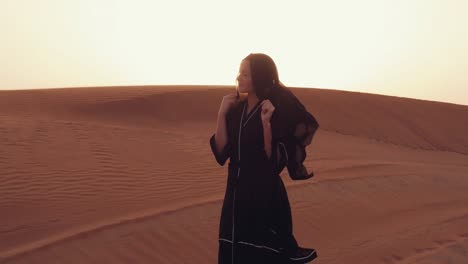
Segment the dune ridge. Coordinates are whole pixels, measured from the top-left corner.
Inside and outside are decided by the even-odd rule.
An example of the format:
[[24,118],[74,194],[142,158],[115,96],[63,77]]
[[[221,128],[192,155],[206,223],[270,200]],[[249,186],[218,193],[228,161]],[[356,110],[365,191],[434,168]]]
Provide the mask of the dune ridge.
[[[468,130],[467,114],[468,106],[407,98],[324,89],[291,88],[309,110],[320,119],[321,129],[348,135],[353,135],[406,146],[431,150],[450,151],[468,155],[468,144],[464,132]],[[197,86],[164,86],[160,87],[131,87],[112,90],[112,88],[76,89],[61,89],[21,91],[0,91],[5,94],[3,98],[9,97],[8,104],[2,103],[1,111],[13,114],[57,115],[70,114],[76,117],[103,122],[111,122],[155,127],[161,122],[172,124],[180,122],[211,122],[216,119],[217,108],[223,95],[233,92],[233,88],[217,87],[202,88]],[[80,91],[89,93],[88,97],[79,95]],[[177,109],[180,105],[184,105],[184,110]],[[40,112],[34,107],[40,107]]]

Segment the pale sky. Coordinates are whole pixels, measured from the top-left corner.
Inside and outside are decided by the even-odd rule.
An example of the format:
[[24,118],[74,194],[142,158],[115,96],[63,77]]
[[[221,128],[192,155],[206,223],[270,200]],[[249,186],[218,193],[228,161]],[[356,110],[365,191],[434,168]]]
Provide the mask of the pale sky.
[[261,52],[270,55],[276,62],[282,82],[288,86],[325,88],[373,93],[456,103],[468,105],[468,0],[326,0],[282,1],[162,0],[0,0],[0,89],[21,89],[90,86],[180,84],[234,85],[240,61],[251,52]]

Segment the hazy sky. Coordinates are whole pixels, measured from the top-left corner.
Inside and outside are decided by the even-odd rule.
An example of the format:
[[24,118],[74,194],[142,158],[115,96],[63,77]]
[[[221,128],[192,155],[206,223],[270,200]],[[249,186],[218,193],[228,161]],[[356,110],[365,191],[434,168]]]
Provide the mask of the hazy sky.
[[468,105],[468,0],[353,0],[257,1],[151,0],[0,0],[0,59],[0,89],[14,89],[83,86],[178,84],[221,84],[234,85],[240,61],[251,52],[266,52],[276,61],[282,82],[289,86],[329,88],[400,96],[464,104]]

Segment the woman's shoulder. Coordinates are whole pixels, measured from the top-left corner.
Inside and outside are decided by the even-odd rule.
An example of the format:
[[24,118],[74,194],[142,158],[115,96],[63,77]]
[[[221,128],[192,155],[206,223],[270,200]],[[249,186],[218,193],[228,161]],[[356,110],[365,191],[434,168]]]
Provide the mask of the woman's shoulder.
[[228,111],[227,116],[229,118],[231,118],[238,115],[240,116],[242,114],[242,110],[247,100],[245,99],[239,99],[241,100],[237,103]]

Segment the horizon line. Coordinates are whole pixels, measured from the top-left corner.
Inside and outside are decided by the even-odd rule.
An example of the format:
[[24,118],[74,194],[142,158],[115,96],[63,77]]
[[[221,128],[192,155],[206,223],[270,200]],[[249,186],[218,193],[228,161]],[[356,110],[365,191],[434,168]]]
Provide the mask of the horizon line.
[[[106,85],[84,86],[72,86],[50,87],[25,88],[13,89],[0,89],[0,92],[7,91],[27,91],[48,90],[71,89],[80,89],[103,88],[115,88],[148,87],[146,88],[155,87],[169,87],[173,86],[184,87],[221,87],[232,88],[236,85],[218,84],[141,84],[139,85]],[[399,98],[417,100],[421,101],[432,102],[464,106],[468,106],[468,104],[456,103],[452,102],[440,101],[410,97],[401,96],[397,95],[392,95],[375,93],[358,91],[342,90],[337,88],[317,87],[296,86],[292,86],[284,85],[288,88],[297,89],[308,89],[325,90],[341,92],[356,93],[373,95]]]

